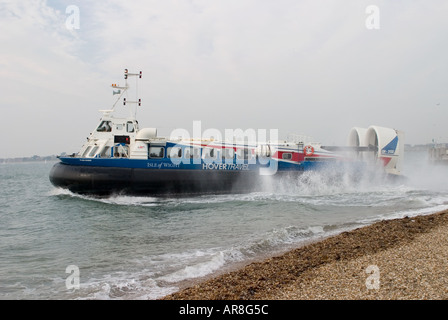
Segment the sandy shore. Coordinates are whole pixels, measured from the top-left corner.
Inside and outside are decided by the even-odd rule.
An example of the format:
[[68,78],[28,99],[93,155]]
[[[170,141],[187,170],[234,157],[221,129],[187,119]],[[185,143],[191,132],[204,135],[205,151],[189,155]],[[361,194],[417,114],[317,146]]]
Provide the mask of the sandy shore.
[[448,210],[431,215],[383,221],[292,250],[282,255],[270,258],[264,261],[252,263],[238,270],[226,273],[164,297],[164,299],[189,300],[202,299],[206,300],[251,299],[281,300],[332,299],[448,299]]

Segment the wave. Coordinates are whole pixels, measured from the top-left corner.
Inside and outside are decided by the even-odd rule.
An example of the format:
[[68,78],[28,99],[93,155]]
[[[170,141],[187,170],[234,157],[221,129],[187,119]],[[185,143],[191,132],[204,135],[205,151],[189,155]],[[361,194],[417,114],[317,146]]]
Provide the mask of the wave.
[[142,197],[134,196],[120,195],[116,194],[105,197],[101,197],[86,195],[75,193],[67,189],[60,188],[54,187],[49,193],[48,191],[48,196],[67,197],[109,204],[127,206],[156,206],[161,202],[159,198],[154,197],[140,196]]
[[71,294],[68,298],[85,300],[96,299],[100,300],[157,299],[179,290],[179,283],[211,275],[225,268],[263,256],[271,254],[273,250],[284,251],[284,244],[293,245],[319,237],[330,232],[335,233],[337,229],[331,230],[326,227],[317,225],[304,228],[298,228],[291,226],[285,228],[275,229],[248,242],[228,248],[216,248],[189,250],[177,253],[168,253],[140,258],[130,261],[131,267],[126,268],[127,271],[120,271],[110,272],[101,276],[93,274],[87,275],[88,271],[84,271],[81,288]]
[[371,224],[383,220],[401,219],[407,217],[414,217],[418,216],[429,215],[439,212],[443,211],[448,210],[448,204],[444,200],[445,204],[436,205],[432,205],[428,207],[421,208],[415,209],[408,209],[386,214],[381,214],[376,216],[363,219],[357,221],[358,223],[365,224]]
[[[283,252],[287,245],[294,247],[300,244],[333,234],[346,230],[351,227],[346,225],[342,226],[342,229],[335,226],[316,226],[318,225],[304,228],[299,228],[292,226],[273,230],[250,241],[227,249],[221,248],[213,248],[206,250],[198,250],[176,254],[165,255],[151,258],[151,262],[158,261],[161,268],[170,270],[165,274],[154,279],[160,284],[164,283],[175,285],[181,282],[203,277],[210,275],[226,267],[253,260],[267,255],[271,255],[275,252]],[[161,261],[165,262],[160,265]]]

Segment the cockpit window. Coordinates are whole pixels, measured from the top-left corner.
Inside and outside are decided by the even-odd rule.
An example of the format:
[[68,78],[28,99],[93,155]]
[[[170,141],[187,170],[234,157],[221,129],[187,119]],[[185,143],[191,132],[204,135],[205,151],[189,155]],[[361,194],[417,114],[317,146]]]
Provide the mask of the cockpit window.
[[89,154],[89,157],[93,157],[96,153],[98,149],[98,146],[94,146]]
[[111,132],[112,128],[111,126],[111,122],[109,121],[102,121],[98,127],[97,130],[99,132]]

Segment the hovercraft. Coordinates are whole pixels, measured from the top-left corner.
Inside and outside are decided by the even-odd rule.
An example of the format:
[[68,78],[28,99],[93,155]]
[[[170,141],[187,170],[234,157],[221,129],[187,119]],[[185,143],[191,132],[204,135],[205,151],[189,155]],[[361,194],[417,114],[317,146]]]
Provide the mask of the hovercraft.
[[257,191],[267,179],[276,179],[309,171],[342,166],[359,166],[363,171],[366,166],[378,168],[387,175],[400,176],[404,149],[403,133],[398,130],[376,126],[365,128],[353,127],[350,132],[347,146],[323,146],[304,136],[290,136],[287,140],[249,141],[249,139],[216,139],[212,137],[159,137],[156,128],[140,128],[134,111],[125,117],[115,115],[115,108],[118,102],[123,102],[124,107],[141,105],[141,99],[130,100],[123,95],[129,90],[128,77],[135,77],[137,82],[142,76],[142,72],[132,74],[125,69],[125,86],[111,85],[118,97],[111,109],[101,110],[102,114],[100,121],[79,151],[69,156],[59,156],[59,162],[54,165],[49,176],[51,182],[54,186],[70,190],[75,193],[97,195],[121,194],[158,196],[163,195],[236,193]]

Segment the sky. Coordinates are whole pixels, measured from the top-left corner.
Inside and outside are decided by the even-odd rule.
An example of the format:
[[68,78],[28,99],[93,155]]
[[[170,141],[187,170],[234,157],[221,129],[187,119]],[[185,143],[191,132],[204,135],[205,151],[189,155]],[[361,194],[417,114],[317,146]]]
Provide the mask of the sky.
[[291,133],[308,135],[325,145],[345,145],[350,128],[376,125],[404,131],[406,144],[424,144],[433,142],[448,142],[448,2],[444,0],[397,0],[393,1],[359,0],[104,0],[89,1],[61,0],[0,0],[0,105],[1,125],[0,158],[77,152],[100,120],[100,109],[109,109],[114,101],[111,83],[124,84],[123,71],[126,67],[132,72],[144,72],[139,83],[138,96],[143,101],[136,114],[141,127],[155,127],[166,136],[177,127],[192,131],[194,121],[201,121],[201,129],[277,129],[281,138]]

